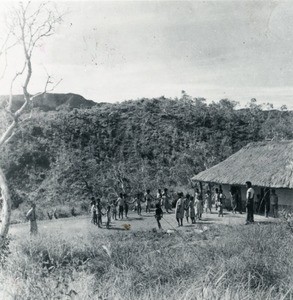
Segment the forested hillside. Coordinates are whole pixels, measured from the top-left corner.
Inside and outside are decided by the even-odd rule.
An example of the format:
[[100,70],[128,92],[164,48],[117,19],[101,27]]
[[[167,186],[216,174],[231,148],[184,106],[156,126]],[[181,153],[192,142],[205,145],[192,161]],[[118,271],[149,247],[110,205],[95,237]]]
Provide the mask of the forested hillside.
[[286,110],[263,110],[253,100],[247,109],[235,109],[235,103],[227,100],[222,100],[217,103],[207,104],[204,99],[193,99],[184,93],[181,99],[144,99],[116,104],[101,104],[88,109],[75,109],[71,111],[45,112],[34,112],[30,118],[23,122],[23,126],[18,129],[17,133],[6,145],[0,157],[13,193],[13,205],[17,212],[26,209],[28,200],[35,200],[44,212],[51,208],[57,207],[70,208],[74,206],[78,212],[86,208],[92,194],[105,198],[115,197],[121,190],[131,195],[147,188],[155,189],[161,187],[177,188],[190,187],[190,178],[195,174],[221,161],[248,143],[265,139],[293,139],[293,113]]

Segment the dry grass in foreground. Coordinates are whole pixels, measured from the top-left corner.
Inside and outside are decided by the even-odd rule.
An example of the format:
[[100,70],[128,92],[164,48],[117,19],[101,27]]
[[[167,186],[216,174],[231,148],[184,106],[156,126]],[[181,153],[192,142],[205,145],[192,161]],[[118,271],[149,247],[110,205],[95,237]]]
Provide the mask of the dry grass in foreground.
[[244,226],[211,226],[204,233],[184,232],[171,234],[152,232],[139,232],[131,233],[120,231],[112,235],[101,238],[97,236],[95,231],[91,231],[85,236],[64,236],[54,233],[23,240],[17,244],[6,260],[2,260],[3,266],[0,272],[0,299],[134,299],[174,299],[178,300],[205,299],[293,299],[293,236],[285,223],[276,224]]

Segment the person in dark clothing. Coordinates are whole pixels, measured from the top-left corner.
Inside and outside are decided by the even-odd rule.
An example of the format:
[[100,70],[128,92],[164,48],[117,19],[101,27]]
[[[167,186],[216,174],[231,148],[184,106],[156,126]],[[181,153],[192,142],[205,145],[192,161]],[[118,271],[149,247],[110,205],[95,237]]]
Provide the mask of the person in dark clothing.
[[32,235],[36,235],[38,232],[37,222],[36,209],[36,204],[34,203],[32,203],[31,208],[26,215],[27,220],[31,221],[30,222],[30,234]]
[[242,201],[241,196],[239,192],[236,192],[235,196],[236,198],[237,207],[237,211],[241,214],[242,214]]
[[123,194],[124,202],[124,207],[125,217],[128,218],[129,205],[127,201],[127,194]]
[[156,204],[155,217],[157,221],[158,227],[160,229],[162,229],[160,222],[161,218],[162,220],[163,215],[163,211],[161,207],[160,203],[158,203]]
[[255,194],[254,190],[250,181],[247,181],[246,184],[247,190],[246,197],[246,201],[247,215],[246,224],[253,223],[254,221],[254,194]]
[[102,206],[101,201],[98,197],[96,206],[97,216],[97,224],[99,228],[102,227],[102,214],[103,216],[102,210]]
[[122,193],[121,192],[117,200],[116,201],[116,206],[118,206],[118,213],[119,211],[118,215],[119,219],[123,219],[124,207],[124,198]]

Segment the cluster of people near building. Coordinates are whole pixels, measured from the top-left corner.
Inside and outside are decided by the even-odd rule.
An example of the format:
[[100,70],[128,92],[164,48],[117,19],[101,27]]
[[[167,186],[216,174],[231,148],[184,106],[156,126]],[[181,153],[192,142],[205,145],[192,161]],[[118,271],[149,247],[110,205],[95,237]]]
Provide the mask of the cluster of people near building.
[[[207,190],[196,188],[192,197],[189,193],[184,194],[180,192],[170,195],[166,187],[164,190],[158,189],[155,197],[148,188],[145,193],[137,193],[133,198],[124,193],[120,193],[117,199],[107,203],[106,207],[102,205],[101,198],[91,197],[91,222],[101,228],[103,224],[102,217],[106,215],[106,228],[110,228],[111,220],[115,220],[127,218],[130,206],[140,217],[142,213],[142,205],[145,205],[145,213],[150,214],[154,210],[154,216],[157,222],[158,228],[162,229],[161,222],[164,213],[171,214],[175,208],[175,216],[178,226],[183,226],[184,218],[189,223],[195,224],[197,220],[201,220],[203,213],[212,213],[212,208],[214,208],[219,218],[224,216],[223,210],[227,205],[227,198],[220,186],[212,191],[209,187]],[[254,223],[254,215],[256,208],[259,208],[262,200],[256,195],[251,182],[247,180],[246,185],[247,188],[245,205],[247,213],[246,224]],[[274,218],[278,217],[278,197],[274,188],[270,192],[269,202],[265,202],[265,216],[269,217],[269,209]],[[242,203],[241,196],[237,190],[231,188],[229,198],[231,202],[229,206],[233,213],[237,212],[242,213]],[[33,203],[26,216],[31,224],[31,234],[36,234],[38,230],[37,226],[36,205]]]
[[[163,189],[158,189],[156,195],[152,194],[150,189],[147,189],[145,193],[137,193],[133,198],[124,193],[120,193],[118,198],[107,204],[106,211],[102,213],[102,207],[100,199],[95,200],[92,198],[91,208],[92,218],[92,222],[100,227],[102,226],[102,216],[106,214],[106,227],[109,228],[111,220],[121,220],[128,217],[129,207],[131,207],[140,217],[142,213],[142,204],[145,208],[145,213],[151,213],[151,209],[154,208],[155,217],[159,228],[162,227],[160,222],[164,213],[171,213],[173,207],[175,210],[175,217],[179,226],[183,226],[183,220],[185,219],[187,223],[195,224],[197,220],[201,220],[203,213],[212,213],[212,208],[214,208],[219,218],[224,216],[223,210],[228,206],[235,215],[238,211],[242,215],[243,207],[241,196],[235,188],[231,187],[229,197],[225,196],[221,186],[214,189],[213,192],[211,188],[203,189],[196,188],[193,197],[188,193],[184,194],[180,192],[170,195],[167,188]],[[254,223],[254,214],[258,205],[259,195],[255,195],[251,182],[246,182],[247,190],[245,203],[247,214],[246,224]],[[270,205],[273,217],[277,217],[278,213],[278,197],[272,188],[270,199]],[[230,203],[227,206],[227,197]],[[268,216],[267,211],[265,216]]]
[[[158,227],[162,227],[160,222],[164,213],[171,213],[173,207],[175,210],[175,217],[179,226],[183,226],[183,220],[185,219],[187,223],[195,224],[197,220],[201,220],[203,213],[212,213],[213,206],[219,218],[224,216],[223,208],[227,207],[227,198],[221,187],[217,187],[212,191],[211,187],[205,190],[196,188],[193,196],[188,193],[184,194],[180,192],[170,195],[167,188],[162,189],[158,189],[156,195],[152,194],[150,189],[147,189],[145,193],[137,193],[133,198],[124,193],[120,193],[117,199],[113,200],[107,204],[106,210],[103,212],[101,200],[92,198],[91,207],[92,219],[92,223],[101,227],[102,225],[102,216],[107,215],[106,227],[109,228],[112,219],[115,220],[127,218],[130,206],[140,217],[142,213],[142,207],[144,204],[145,213],[151,213],[151,209],[154,208],[155,216]],[[247,223],[253,222],[254,204],[255,195],[250,182],[247,182],[247,197],[246,201],[247,215]],[[241,197],[237,191],[231,188],[229,198],[231,202],[229,206],[234,214],[238,212],[242,215],[242,202]]]

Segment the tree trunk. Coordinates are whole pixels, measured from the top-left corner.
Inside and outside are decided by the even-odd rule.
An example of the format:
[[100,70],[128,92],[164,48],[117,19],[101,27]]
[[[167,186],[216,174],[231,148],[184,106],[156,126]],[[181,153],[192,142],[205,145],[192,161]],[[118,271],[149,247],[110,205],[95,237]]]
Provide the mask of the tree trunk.
[[6,237],[8,233],[10,223],[11,209],[11,199],[5,175],[1,168],[0,169],[0,187],[2,195],[3,202],[2,213],[2,225],[0,231],[0,245],[2,245],[2,243]]

